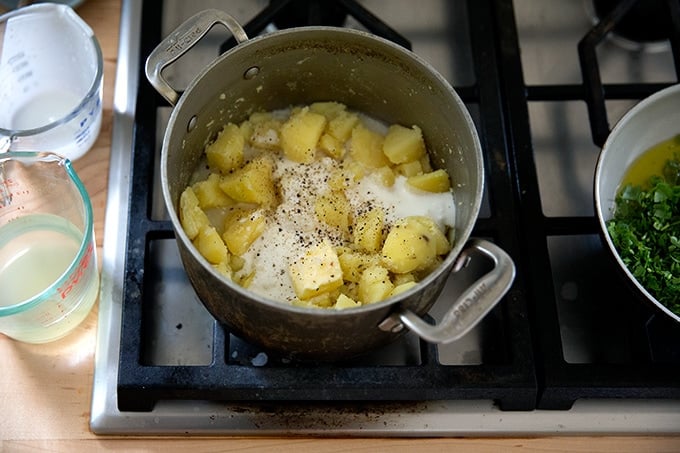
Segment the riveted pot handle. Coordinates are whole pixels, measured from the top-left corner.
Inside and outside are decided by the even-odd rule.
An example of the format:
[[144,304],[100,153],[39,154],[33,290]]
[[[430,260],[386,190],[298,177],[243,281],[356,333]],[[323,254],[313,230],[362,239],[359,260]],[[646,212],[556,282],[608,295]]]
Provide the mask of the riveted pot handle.
[[510,287],[514,279],[515,273],[515,267],[509,255],[503,250],[491,242],[474,238],[461,253],[454,267],[454,272],[462,267],[475,255],[482,255],[492,260],[494,264],[493,269],[481,277],[468,288],[453,304],[437,325],[433,325],[426,322],[413,312],[405,309],[395,313],[381,323],[380,328],[384,330],[397,330],[405,326],[425,340],[435,343],[448,343],[459,339],[472,329],[501,299]]
[[212,27],[217,24],[222,24],[229,30],[239,44],[249,39],[242,27],[233,17],[222,11],[214,9],[209,9],[198,13],[187,20],[157,46],[147,58],[145,70],[147,78],[153,86],[173,107],[180,96],[162,76],[161,71],[184,54],[203,38]]

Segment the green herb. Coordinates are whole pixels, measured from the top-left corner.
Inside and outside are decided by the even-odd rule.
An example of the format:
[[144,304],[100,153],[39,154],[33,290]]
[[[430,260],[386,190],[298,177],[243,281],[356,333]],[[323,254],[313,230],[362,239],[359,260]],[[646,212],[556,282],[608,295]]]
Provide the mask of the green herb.
[[641,285],[660,302],[676,314],[680,315],[680,160],[677,156],[666,163],[662,176],[651,176],[649,190],[636,186],[626,186],[617,194],[615,216],[607,224],[607,229],[623,262]]

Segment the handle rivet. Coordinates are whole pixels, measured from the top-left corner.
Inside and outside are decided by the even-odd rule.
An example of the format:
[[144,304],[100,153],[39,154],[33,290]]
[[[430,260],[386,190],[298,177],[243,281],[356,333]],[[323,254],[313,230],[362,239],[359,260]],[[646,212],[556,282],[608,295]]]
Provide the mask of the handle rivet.
[[190,119],[187,125],[187,132],[190,132],[195,129],[195,128],[197,124],[197,118],[194,114]]
[[246,70],[243,76],[245,80],[250,80],[254,78],[259,74],[260,68],[256,66],[253,66]]

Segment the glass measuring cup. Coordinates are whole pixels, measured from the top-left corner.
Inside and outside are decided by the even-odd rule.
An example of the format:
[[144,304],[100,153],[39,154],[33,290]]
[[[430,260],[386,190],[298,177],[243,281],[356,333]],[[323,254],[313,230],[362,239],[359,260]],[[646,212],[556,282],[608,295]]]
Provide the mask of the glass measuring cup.
[[20,152],[0,153],[0,332],[17,340],[33,343],[44,343],[63,337],[85,319],[98,296],[99,282],[93,224],[93,214],[90,199],[82,183],[73,169],[69,160],[52,153]]
[[51,151],[73,160],[77,159],[88,151],[98,136],[101,127],[103,62],[100,46],[90,27],[67,5],[44,3],[21,8],[0,16],[0,106],[0,135],[11,139],[10,151]]

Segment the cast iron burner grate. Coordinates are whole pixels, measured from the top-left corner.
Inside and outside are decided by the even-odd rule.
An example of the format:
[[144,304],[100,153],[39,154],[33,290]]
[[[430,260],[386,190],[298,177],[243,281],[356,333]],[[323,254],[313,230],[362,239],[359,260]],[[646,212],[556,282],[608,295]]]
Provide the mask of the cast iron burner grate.
[[[161,244],[173,241],[174,236],[170,222],[152,217],[152,187],[157,164],[156,127],[159,107],[167,105],[151,87],[140,69],[132,166],[117,395],[120,411],[149,411],[160,400],[246,401],[264,404],[291,402],[371,402],[476,399],[494,400],[501,410],[566,409],[578,398],[680,398],[680,362],[677,349],[666,347],[672,339],[677,345],[680,329],[652,316],[623,285],[612,264],[603,259],[602,276],[615,290],[601,294],[602,300],[618,299],[620,309],[615,321],[631,325],[627,346],[634,362],[612,363],[567,363],[564,356],[548,243],[553,237],[593,235],[598,231],[594,217],[546,217],[542,213],[528,117],[529,101],[578,99],[590,102],[600,92],[604,98],[638,99],[663,87],[659,85],[590,85],[591,77],[582,85],[526,86],[523,81],[520,50],[512,2],[501,0],[468,1],[466,5],[476,80],[473,86],[455,87],[475,116],[486,154],[485,159],[490,214],[478,220],[473,235],[490,238],[511,254],[519,269],[511,291],[481,324],[484,338],[481,364],[443,365],[436,346],[408,338],[390,347],[408,349],[407,359],[399,363],[382,363],[381,351],[347,363],[325,364],[290,362],[239,340],[213,321],[211,325],[212,346],[209,363],[192,365],[157,364],[147,358],[152,324],[151,301],[157,276],[151,258]],[[140,57],[143,61],[161,39],[161,13],[157,4],[143,2]],[[253,36],[274,19],[268,16],[279,2],[273,2],[245,28]],[[385,24],[372,25],[357,18],[368,30],[381,35]],[[339,1],[346,6],[357,2]],[[674,43],[676,62],[679,49]],[[258,362],[264,353],[268,360]]]

